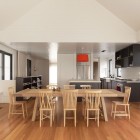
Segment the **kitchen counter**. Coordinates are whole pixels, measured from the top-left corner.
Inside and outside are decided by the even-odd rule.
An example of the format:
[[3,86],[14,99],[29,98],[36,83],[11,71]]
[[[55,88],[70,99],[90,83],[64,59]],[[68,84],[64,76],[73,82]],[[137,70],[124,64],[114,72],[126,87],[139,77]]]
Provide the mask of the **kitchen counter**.
[[118,86],[120,86],[120,89],[123,93],[124,91],[125,86],[127,86],[131,87],[130,102],[140,102],[140,93],[139,95],[140,87],[140,80],[138,79],[122,79],[110,78],[110,81],[109,83],[108,80],[109,78],[101,78],[101,88],[106,89],[117,89]]
[[99,80],[95,81],[97,80],[72,80],[68,82],[73,82],[84,83],[82,82],[87,83],[101,83],[101,81]]
[[81,88],[80,85],[91,85],[91,88],[98,89],[100,89],[101,85],[101,81],[99,80],[95,81],[97,80],[80,80],[74,79],[76,80],[71,80],[69,81],[70,85],[75,85],[77,89],[80,89]]

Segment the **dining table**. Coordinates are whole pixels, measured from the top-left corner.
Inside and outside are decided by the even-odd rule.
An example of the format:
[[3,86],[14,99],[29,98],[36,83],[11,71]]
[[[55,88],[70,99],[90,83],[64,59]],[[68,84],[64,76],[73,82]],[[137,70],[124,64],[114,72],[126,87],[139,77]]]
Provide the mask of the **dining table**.
[[[33,111],[32,117],[32,121],[35,121],[36,119],[37,113],[39,102],[39,97],[41,93],[44,93],[48,91],[50,89],[26,89],[19,91],[14,94],[15,97],[35,97],[35,101]],[[114,89],[87,89],[85,90],[90,90],[90,91],[92,90],[93,92],[100,91],[100,94],[102,107],[104,119],[107,123],[108,120],[107,111],[105,100],[105,98],[110,97],[123,97],[126,95],[122,92],[118,91]],[[53,96],[56,97],[62,97],[62,95],[63,89],[62,89],[58,91],[54,90],[56,91],[51,91],[53,92]],[[86,91],[82,89],[78,89],[78,92],[77,97],[84,97],[86,96],[85,92]]]

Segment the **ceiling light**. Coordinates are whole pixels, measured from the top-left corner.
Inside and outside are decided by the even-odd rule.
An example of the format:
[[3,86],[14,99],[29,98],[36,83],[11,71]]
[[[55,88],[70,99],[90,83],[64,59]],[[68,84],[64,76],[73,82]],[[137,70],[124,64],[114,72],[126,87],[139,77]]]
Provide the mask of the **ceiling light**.
[[100,52],[105,52],[107,50],[103,50]]

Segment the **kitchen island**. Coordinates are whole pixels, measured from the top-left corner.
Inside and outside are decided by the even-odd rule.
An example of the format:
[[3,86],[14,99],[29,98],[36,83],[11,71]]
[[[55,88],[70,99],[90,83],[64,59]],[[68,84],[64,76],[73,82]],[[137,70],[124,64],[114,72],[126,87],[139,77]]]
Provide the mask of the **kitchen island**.
[[94,89],[100,89],[101,87],[101,81],[99,80],[73,80],[69,81],[70,86],[71,85],[75,85],[76,90],[77,89],[81,89],[80,85],[91,85],[91,88]]

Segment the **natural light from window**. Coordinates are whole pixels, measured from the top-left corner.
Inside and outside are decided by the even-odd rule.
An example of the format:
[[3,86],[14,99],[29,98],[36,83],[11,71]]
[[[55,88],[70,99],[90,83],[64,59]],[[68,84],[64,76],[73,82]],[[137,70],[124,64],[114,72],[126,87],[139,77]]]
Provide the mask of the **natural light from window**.
[[4,55],[5,66],[3,67],[5,67],[5,71],[4,74],[5,80],[10,80],[10,56],[8,55]]
[[49,67],[49,84],[57,84],[57,64],[50,64]]

